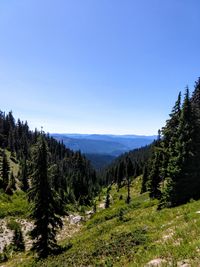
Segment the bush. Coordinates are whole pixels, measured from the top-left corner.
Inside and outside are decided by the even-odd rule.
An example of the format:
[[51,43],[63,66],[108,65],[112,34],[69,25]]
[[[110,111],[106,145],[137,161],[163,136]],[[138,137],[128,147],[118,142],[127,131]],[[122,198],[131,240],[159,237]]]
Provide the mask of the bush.
[[13,251],[19,252],[20,251],[24,251],[25,249],[25,245],[23,235],[21,228],[21,225],[15,221],[13,220],[11,220],[7,225],[9,229],[13,230],[14,232],[14,234],[11,246],[12,246]]
[[126,253],[133,251],[136,252],[138,249],[140,245],[144,245],[146,243],[147,239],[146,230],[142,228],[137,228],[139,229],[136,229],[132,232],[125,232],[118,234],[113,234],[109,240],[108,241],[104,240],[100,241],[98,246],[93,253],[93,257],[94,256],[98,258],[107,257],[119,257],[123,255],[126,250]]

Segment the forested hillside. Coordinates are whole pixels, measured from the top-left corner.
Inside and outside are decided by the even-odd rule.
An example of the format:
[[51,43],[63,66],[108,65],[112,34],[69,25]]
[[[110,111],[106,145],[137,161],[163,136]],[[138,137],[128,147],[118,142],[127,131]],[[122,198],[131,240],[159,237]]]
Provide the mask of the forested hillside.
[[110,164],[113,160],[122,154],[131,150],[135,149],[151,144],[156,137],[157,136],[123,135],[117,135],[83,134],[51,134],[57,140],[64,143],[68,147],[74,151],[81,151],[85,155],[87,159],[89,159],[93,167],[98,171],[104,168]]
[[128,182],[128,177],[134,178],[143,173],[143,179],[141,191],[143,193],[149,191],[151,199],[159,199],[158,208],[171,207],[186,203],[192,199],[196,200],[200,198],[200,139],[200,77],[195,84],[194,91],[190,97],[189,88],[186,88],[183,98],[180,91],[179,95],[175,104],[164,127],[158,131],[158,139],[152,145],[129,152],[118,158],[106,171],[104,175],[104,180],[107,185],[111,183],[117,183],[119,187]]
[[200,78],[195,84],[195,88],[191,97],[189,94],[189,90],[187,87],[182,102],[181,99],[181,93],[179,93],[178,98],[166,123],[160,132],[160,136],[154,147],[154,153],[149,165],[149,189],[151,198],[159,198],[159,208],[176,206],[187,202],[192,199],[200,199],[200,167],[199,163],[200,159]]
[[104,178],[103,180],[106,185],[112,184],[113,183],[117,183],[119,187],[125,183],[128,176],[129,177],[135,178],[143,173],[144,169],[152,155],[154,144],[153,142],[152,144],[138,149],[133,150],[127,153],[123,154],[114,161],[106,168],[103,170],[101,174]]
[[[30,180],[32,173],[32,153],[36,144],[37,144],[39,137],[43,137],[47,146],[48,152],[48,168],[52,173],[54,186],[57,191],[62,190],[64,201],[69,202],[78,201],[80,204],[89,203],[92,198],[100,188],[97,180],[95,171],[93,170],[88,161],[80,152],[74,152],[66,148],[64,144],[55,140],[55,139],[42,131],[35,130],[34,132],[30,130],[27,122],[23,122],[18,119],[16,123],[11,111],[7,114],[0,112],[0,146],[2,155],[1,158],[1,188],[7,193],[11,194],[16,190],[15,185],[17,185],[23,191],[27,192],[30,186]],[[19,172],[14,174],[10,170],[9,162],[8,161],[6,151],[10,152],[10,157],[12,161],[17,163],[19,167]]]

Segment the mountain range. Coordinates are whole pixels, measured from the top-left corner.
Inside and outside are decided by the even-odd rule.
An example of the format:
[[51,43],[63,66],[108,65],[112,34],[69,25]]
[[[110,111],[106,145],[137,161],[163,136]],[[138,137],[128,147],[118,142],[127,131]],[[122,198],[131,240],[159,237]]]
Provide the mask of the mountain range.
[[75,151],[79,150],[86,155],[87,158],[91,161],[95,168],[99,169],[110,163],[114,159],[120,155],[126,152],[149,144],[156,139],[155,135],[151,136],[137,135],[113,135],[91,134],[66,134],[68,133],[61,134],[55,133],[51,134],[56,140],[61,141],[69,148]]

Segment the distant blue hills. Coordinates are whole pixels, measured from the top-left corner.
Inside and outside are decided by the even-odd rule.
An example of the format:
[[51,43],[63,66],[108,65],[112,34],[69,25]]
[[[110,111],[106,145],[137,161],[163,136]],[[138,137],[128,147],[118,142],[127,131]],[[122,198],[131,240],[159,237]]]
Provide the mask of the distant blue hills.
[[126,152],[152,143],[152,141],[156,139],[157,136],[153,135],[154,136],[134,135],[112,135],[90,134],[59,134],[55,133],[51,134],[56,140],[61,141],[69,148],[75,151],[79,150],[86,155],[87,158],[90,159],[93,164],[96,168],[100,168],[111,162],[113,159]]

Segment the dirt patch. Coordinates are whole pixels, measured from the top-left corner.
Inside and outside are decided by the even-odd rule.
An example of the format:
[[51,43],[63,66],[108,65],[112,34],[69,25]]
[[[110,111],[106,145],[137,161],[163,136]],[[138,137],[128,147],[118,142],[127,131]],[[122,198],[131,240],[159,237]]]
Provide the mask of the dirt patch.
[[[165,259],[157,258],[158,259],[154,259],[149,262],[144,266],[146,267],[159,267],[163,266],[167,264],[167,262]],[[170,265],[167,265],[169,266],[170,266]],[[171,263],[168,263],[169,264]]]
[[[79,231],[81,227],[81,222],[85,219],[81,216],[76,214],[72,215],[66,216],[62,218],[63,223],[63,227],[59,232],[58,230],[57,239],[59,241],[61,241],[67,238],[72,236],[77,232]],[[4,247],[10,244],[11,244],[13,238],[14,232],[7,227],[7,220],[5,219],[1,219],[0,222],[0,253],[3,252]],[[32,246],[33,241],[31,239],[29,234],[30,232],[34,227],[34,223],[35,222],[24,219],[16,219],[16,223],[17,222],[21,225],[21,229],[23,234],[25,245],[26,250],[30,250]]]
[[0,252],[3,252],[4,247],[8,245],[12,242],[13,236],[13,231],[10,230],[7,226],[7,221],[2,219],[0,221]]

